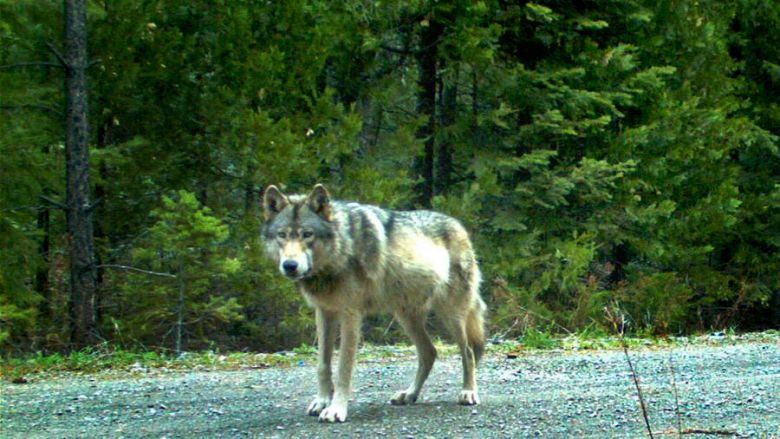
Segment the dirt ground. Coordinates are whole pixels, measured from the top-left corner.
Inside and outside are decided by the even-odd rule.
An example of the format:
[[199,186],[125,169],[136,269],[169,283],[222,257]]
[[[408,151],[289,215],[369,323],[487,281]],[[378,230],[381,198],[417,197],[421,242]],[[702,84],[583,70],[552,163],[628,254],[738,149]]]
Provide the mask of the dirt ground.
[[[341,424],[323,424],[303,413],[316,390],[315,365],[240,371],[130,372],[123,374],[68,375],[51,379],[31,378],[29,384],[0,383],[0,436],[10,438],[140,437],[167,438],[218,437],[396,437],[408,438],[517,437],[644,437],[648,436],[630,373],[622,351],[564,351],[522,353],[513,360],[495,350],[481,363],[478,375],[482,404],[471,408],[456,404],[461,377],[459,357],[452,356],[438,360],[417,405],[394,407],[388,401],[394,391],[406,387],[413,376],[416,362],[413,357],[362,361],[357,368],[348,422]],[[652,429],[657,435],[675,436],[679,425],[688,437],[780,437],[780,344],[769,342],[713,346],[690,346],[630,352],[640,378]],[[676,387],[671,384],[670,359],[674,366]]]

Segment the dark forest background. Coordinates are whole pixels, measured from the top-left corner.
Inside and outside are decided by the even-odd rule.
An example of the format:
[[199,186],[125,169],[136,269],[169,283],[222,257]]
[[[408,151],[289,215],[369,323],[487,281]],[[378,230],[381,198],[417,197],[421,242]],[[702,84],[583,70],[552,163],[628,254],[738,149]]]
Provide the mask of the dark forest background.
[[[324,182],[336,197],[401,209],[433,208],[460,218],[473,234],[485,278],[483,294],[489,306],[491,332],[512,336],[528,331],[584,331],[601,327],[604,307],[619,305],[631,321],[630,331],[661,335],[727,328],[746,330],[780,326],[780,31],[780,3],[760,0],[446,1],[65,0],[0,0],[0,349],[10,352],[71,349],[105,341],[130,348],[275,350],[312,342],[313,319],[295,290],[264,258],[259,240],[261,191],[271,182],[288,191],[308,191],[315,182]],[[384,317],[375,319],[365,337],[376,342],[393,341],[397,329]]]

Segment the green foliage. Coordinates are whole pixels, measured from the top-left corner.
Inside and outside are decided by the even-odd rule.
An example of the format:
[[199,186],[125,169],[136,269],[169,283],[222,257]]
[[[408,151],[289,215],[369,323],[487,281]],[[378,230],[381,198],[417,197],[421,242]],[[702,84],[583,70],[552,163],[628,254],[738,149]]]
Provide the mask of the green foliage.
[[223,244],[228,237],[228,228],[212,215],[209,208],[200,206],[193,193],[181,190],[171,197],[163,196],[161,207],[152,211],[151,216],[154,221],[147,234],[132,251],[132,263],[138,267],[148,267],[151,271],[166,274],[166,276],[151,276],[146,273],[130,272],[122,284],[121,302],[116,305],[129,315],[122,324],[114,319],[113,330],[119,335],[145,340],[157,340],[159,347],[172,345],[172,337],[182,337],[201,343],[213,328],[243,319],[237,298],[229,294],[214,294],[220,290],[223,280],[231,276],[241,269],[240,260],[231,257]]
[[[483,272],[493,331],[511,336],[556,332],[579,332],[603,323],[603,308],[617,301],[632,317],[631,332],[665,334],[719,327],[772,327],[780,323],[780,107],[777,102],[780,80],[780,5],[756,0],[577,2],[552,0],[514,4],[499,2],[319,2],[142,2],[123,0],[89,4],[90,58],[98,60],[89,71],[92,142],[91,180],[98,203],[94,215],[98,259],[102,265],[123,265],[177,277],[101,268],[97,311],[101,336],[124,346],[173,348],[179,327],[186,349],[216,346],[272,350],[312,344],[313,320],[297,290],[264,257],[260,240],[259,194],[271,182],[288,191],[308,191],[315,182],[324,182],[336,197],[405,209],[427,203],[462,220],[473,235]],[[0,335],[0,346],[10,350],[68,347],[65,216],[55,207],[63,198],[62,72],[54,55],[45,42],[61,48],[62,8],[47,0],[0,2]],[[421,107],[425,69],[436,71],[434,110]],[[422,183],[432,183],[434,198],[421,201]],[[385,338],[386,319],[368,338]],[[421,42],[435,30],[435,51]]]
[[521,341],[524,346],[531,349],[552,349],[560,346],[560,340],[559,340],[553,336],[551,331],[542,329],[530,328],[522,335]]
[[616,292],[616,299],[621,303],[624,310],[632,319],[630,323],[633,327],[665,334],[682,332],[688,322],[685,320],[691,318],[690,311],[694,304],[692,300],[694,296],[692,289],[674,273],[654,273],[647,275],[640,273],[631,273],[625,286]]

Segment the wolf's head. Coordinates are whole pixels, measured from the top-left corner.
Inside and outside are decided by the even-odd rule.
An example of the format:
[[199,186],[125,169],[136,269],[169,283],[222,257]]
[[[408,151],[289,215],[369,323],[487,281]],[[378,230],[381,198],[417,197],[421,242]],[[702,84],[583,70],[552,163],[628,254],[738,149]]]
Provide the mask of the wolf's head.
[[266,251],[270,257],[278,262],[280,273],[293,280],[300,280],[320,270],[324,265],[321,261],[326,261],[329,253],[334,250],[335,234],[332,218],[333,212],[328,192],[323,185],[317,184],[309,195],[285,195],[274,185],[269,186],[264,193],[263,206],[266,221],[263,230],[263,238]]

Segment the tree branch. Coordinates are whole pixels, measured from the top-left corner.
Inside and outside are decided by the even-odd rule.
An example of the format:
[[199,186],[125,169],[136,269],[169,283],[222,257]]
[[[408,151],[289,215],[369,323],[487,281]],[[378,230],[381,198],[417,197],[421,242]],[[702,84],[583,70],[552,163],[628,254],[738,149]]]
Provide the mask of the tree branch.
[[35,205],[27,205],[23,206],[11,207],[4,208],[0,208],[0,212],[6,212],[24,210],[39,210],[43,208],[48,208],[51,206]]
[[87,207],[87,211],[93,211],[98,205],[102,203],[103,199],[104,198],[99,197]]
[[51,67],[62,68],[63,64],[46,61],[36,61],[34,62],[22,62],[4,65],[0,65],[0,70],[5,70],[17,68],[31,67],[35,66],[42,67]]
[[68,210],[68,207],[60,202],[44,195],[40,195],[39,198],[48,203],[53,207],[55,207],[64,210]]
[[439,36],[436,40],[429,44],[423,47],[413,48],[406,47],[402,48],[393,47],[386,44],[380,44],[379,46],[380,48],[390,52],[405,55],[418,55],[424,53],[428,51],[439,44],[443,40],[443,36]]
[[51,42],[47,41],[45,41],[46,46],[50,49],[60,63],[62,67],[66,68],[70,67],[67,61],[62,54]]
[[386,45],[387,44],[380,44],[379,47],[384,50],[393,53],[405,55],[415,55],[421,53],[421,51],[417,49],[405,48],[398,48]]
[[51,114],[60,118],[64,118],[66,116],[62,112],[53,108],[44,105],[38,104],[15,104],[13,105],[0,105],[0,109],[7,110],[17,110],[32,109],[42,111]]
[[173,274],[169,273],[151,271],[129,266],[114,264],[100,264],[95,266],[95,268],[110,268],[124,270],[129,271],[133,271],[145,274],[158,276],[165,277],[176,278],[177,276]]

